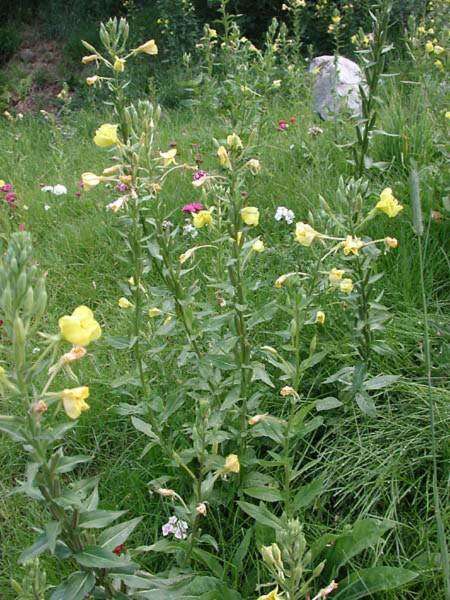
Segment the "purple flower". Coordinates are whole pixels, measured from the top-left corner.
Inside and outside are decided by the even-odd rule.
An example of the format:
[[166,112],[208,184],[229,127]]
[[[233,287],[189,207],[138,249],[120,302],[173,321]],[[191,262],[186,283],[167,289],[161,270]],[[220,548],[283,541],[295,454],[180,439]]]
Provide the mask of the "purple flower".
[[206,181],[208,174],[204,171],[202,170],[198,170],[194,173],[192,183],[195,187],[199,187]]
[[196,202],[192,203],[190,203],[183,206],[182,208],[182,212],[185,213],[196,213],[202,210],[204,210],[204,206],[200,203]]
[[13,189],[13,185],[9,183],[7,183],[0,187],[0,191],[6,193],[11,192]]
[[278,123],[278,130],[283,131],[284,131],[288,129],[288,125],[287,121],[283,120],[280,120]]
[[14,192],[10,192],[6,194],[5,199],[9,204],[13,204],[15,202],[16,198],[16,194]]
[[122,193],[127,191],[128,190],[128,186],[124,183],[118,183],[116,187],[116,190]]

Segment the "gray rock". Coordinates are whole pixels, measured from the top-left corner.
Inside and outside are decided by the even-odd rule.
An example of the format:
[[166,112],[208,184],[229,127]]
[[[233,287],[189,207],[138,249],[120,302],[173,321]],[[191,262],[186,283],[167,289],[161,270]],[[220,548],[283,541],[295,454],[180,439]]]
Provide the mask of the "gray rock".
[[310,64],[309,71],[315,75],[315,80],[313,89],[314,109],[324,120],[330,119],[335,114],[345,109],[349,111],[352,116],[357,117],[361,115],[361,99],[359,89],[359,84],[365,86],[362,72],[359,66],[348,58],[324,55],[313,59]]

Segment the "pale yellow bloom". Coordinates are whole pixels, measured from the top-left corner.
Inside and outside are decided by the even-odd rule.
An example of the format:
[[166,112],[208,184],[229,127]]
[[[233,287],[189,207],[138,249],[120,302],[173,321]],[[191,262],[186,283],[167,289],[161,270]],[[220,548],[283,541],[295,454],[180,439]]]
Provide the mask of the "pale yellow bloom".
[[425,48],[426,52],[430,54],[433,53],[434,49],[434,46],[432,42],[431,41],[427,41],[425,45]]
[[278,593],[278,587],[277,587],[267,594],[262,595],[256,600],[282,600],[283,597],[279,594]]
[[236,133],[233,133],[227,136],[227,145],[228,145],[230,149],[235,150],[241,149],[244,147],[240,138]]
[[282,81],[280,80],[273,80],[272,85],[275,88],[280,88],[281,86]]
[[391,188],[385,188],[380,195],[380,199],[376,205],[376,208],[391,218],[397,216],[404,208],[398,201],[394,196]]
[[113,69],[117,72],[123,72],[125,69],[125,59],[124,59],[117,57],[116,58],[113,67]]
[[94,85],[99,79],[100,78],[96,75],[89,77],[86,78],[86,84],[90,86]]
[[241,217],[245,224],[251,226],[257,226],[259,222],[259,211],[257,207],[245,207],[240,210]]
[[132,307],[133,305],[127,298],[123,297],[121,297],[120,299],[119,297],[118,303],[119,307],[123,309],[128,309]]
[[332,18],[332,22],[336,25],[340,23],[341,19],[342,18],[338,15],[334,15]]
[[84,172],[86,173],[82,173],[81,178],[83,185],[83,190],[88,191],[99,184],[101,181],[101,177],[93,173],[89,172]]
[[239,461],[238,456],[234,454],[231,454],[227,456],[225,460],[225,464],[223,468],[223,472],[226,473],[239,473],[240,469],[240,465]]
[[157,55],[158,53],[158,49],[154,39],[151,39],[138,47],[135,52],[140,52],[145,53],[149,55]]
[[263,241],[258,239],[253,242],[252,247],[253,251],[260,253],[264,252],[265,248],[264,243]]
[[224,146],[220,146],[217,151],[217,155],[219,159],[220,164],[224,167],[229,169],[231,168],[231,164],[228,153],[225,147]]
[[283,274],[276,279],[275,284],[274,284],[277,289],[281,288],[288,278],[289,276],[289,274]]
[[210,38],[217,38],[217,32],[216,30],[212,28],[208,28],[208,34]]
[[360,249],[365,245],[360,238],[349,236],[342,243],[343,250],[345,255],[349,255],[351,253],[357,255]]
[[318,324],[323,325],[325,322],[326,317],[324,312],[320,310],[318,310],[316,314],[315,322]]
[[59,319],[59,328],[64,339],[77,346],[86,346],[97,339],[101,336],[101,329],[99,324],[94,318],[94,314],[88,307],[81,305],[76,308],[71,315],[65,315]]
[[441,60],[438,59],[433,63],[435,67],[442,71],[444,70],[444,66]]
[[439,55],[445,52],[445,48],[439,45],[435,45],[433,50],[436,55]]
[[177,153],[177,149],[176,148],[172,148],[168,150],[169,151],[159,153],[161,158],[163,159],[163,167],[167,167],[173,164],[176,165],[175,157]]
[[159,308],[155,307],[153,307],[148,310],[148,315],[150,318],[154,318],[162,314],[162,312]]
[[80,61],[84,64],[87,64],[98,60],[98,58],[99,58],[97,54],[93,54],[91,55],[83,56],[82,60]]
[[77,419],[81,413],[89,409],[89,404],[87,404],[85,400],[89,397],[89,387],[85,386],[74,388],[61,391],[61,397],[66,414],[72,419]]
[[0,179],[0,187],[4,186],[6,182],[4,180]]
[[201,228],[207,225],[211,225],[213,221],[212,215],[210,211],[208,210],[202,210],[194,214],[193,219],[193,225],[197,228]]
[[73,362],[82,358],[86,355],[87,351],[86,350],[83,346],[73,346],[73,347],[69,352],[64,354],[61,358],[61,362],[65,364],[72,362]]
[[311,246],[311,245],[316,238],[321,237],[321,234],[316,231],[308,224],[301,222],[297,222],[295,232],[295,237],[298,242],[302,245],[307,247]]
[[398,241],[396,238],[386,237],[384,241],[389,248],[393,248],[394,249],[398,247]]
[[107,123],[100,126],[96,131],[94,138],[94,142],[97,146],[102,147],[109,147],[114,145],[118,143],[118,124],[111,124]]
[[103,171],[103,175],[107,176],[112,175],[116,173],[121,170],[122,166],[117,164],[110,167],[104,169]]
[[345,271],[340,269],[332,268],[328,275],[329,281],[331,284],[335,285],[339,284],[342,279],[342,278],[345,273]]
[[450,111],[446,111],[445,113],[445,117],[446,119],[450,119]]
[[249,169],[253,175],[254,175],[258,174],[261,170],[261,165],[259,160],[257,159],[251,159],[247,161],[246,165]]
[[348,278],[344,278],[340,283],[340,291],[344,293],[350,294],[352,291],[354,286],[352,280]]

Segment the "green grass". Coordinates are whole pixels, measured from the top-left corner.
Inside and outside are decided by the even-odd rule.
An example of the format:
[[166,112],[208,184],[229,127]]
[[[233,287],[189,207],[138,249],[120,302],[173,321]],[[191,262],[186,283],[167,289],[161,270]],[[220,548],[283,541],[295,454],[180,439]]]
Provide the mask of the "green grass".
[[[442,149],[436,141],[443,138],[445,125],[440,106],[434,104],[424,111],[418,90],[387,89],[391,99],[382,115],[382,127],[400,138],[378,137],[374,145],[374,158],[392,162],[387,173],[373,175],[374,188],[392,187],[406,208],[395,222],[380,216],[372,226],[372,236],[389,235],[399,238],[400,248],[383,258],[385,305],[392,307],[393,315],[386,337],[394,352],[390,357],[378,357],[372,371],[402,375],[401,381],[377,401],[379,418],[368,419],[351,407],[327,417],[326,423],[303,451],[307,478],[326,472],[327,492],[306,518],[305,527],[310,539],[327,529],[348,525],[360,516],[371,515],[391,519],[397,526],[370,555],[371,560],[420,570],[421,576],[412,588],[376,598],[441,598],[442,586],[436,563],[436,532],[432,507],[430,439],[426,401],[418,263],[412,229],[407,183],[409,157],[415,157],[422,169],[425,210],[428,225],[426,241],[426,284],[431,324],[434,394],[436,402],[441,496],[444,501],[447,493],[445,471],[449,392],[445,392],[449,356],[443,341],[448,330],[448,260],[445,253],[445,225],[428,219],[430,209],[443,210],[439,202],[444,193]],[[40,268],[48,273],[49,308],[44,329],[56,332],[58,317],[85,303],[94,309],[106,336],[126,332],[127,316],[116,306],[121,284],[131,275],[121,258],[124,254],[116,217],[104,209],[113,196],[103,186],[76,198],[77,182],[83,171],[100,172],[108,163],[106,154],[91,143],[94,130],[103,120],[101,106],[71,114],[63,126],[63,136],[42,118],[27,116],[20,124],[0,123],[0,178],[13,182],[20,199],[18,213],[10,224],[13,230],[22,221],[32,234]],[[273,281],[305,258],[305,250],[294,247],[291,230],[272,219],[278,204],[294,209],[296,220],[317,218],[321,195],[333,206],[339,176],[349,171],[345,155],[334,143],[334,125],[316,122],[307,100],[276,100],[268,112],[259,154],[265,170],[249,191],[252,202],[261,208],[261,232],[269,250],[253,264],[254,275],[262,284],[251,300],[261,307],[273,293]],[[167,472],[156,449],[140,459],[145,442],[126,417],[118,415],[113,408],[121,401],[132,401],[109,384],[130,369],[131,357],[123,352],[113,352],[103,340],[79,367],[80,381],[91,385],[90,411],[85,413],[67,442],[71,449],[95,456],[84,472],[101,475],[100,494],[104,508],[128,509],[130,517],[144,514],[144,521],[133,536],[132,545],[149,544],[156,540],[169,512],[167,503],[149,494],[147,482]],[[33,537],[32,526],[38,526],[42,517],[38,506],[8,492],[23,475],[25,459],[5,437],[0,437],[0,512],[1,546],[0,597],[7,599],[14,597],[9,587],[10,576],[17,576],[16,558]],[[181,158],[190,159],[192,143],[198,143],[205,158],[204,169],[215,166],[212,137],[222,138],[229,132],[219,116],[180,110],[163,114],[162,136],[165,143],[176,140]],[[324,369],[328,375],[344,365],[349,348],[341,343],[351,326],[351,320],[339,306],[329,310],[321,341],[331,349]],[[176,177],[167,190],[168,213],[173,208],[172,221],[182,223],[179,207],[197,197],[186,176]],[[169,354],[163,360],[153,359],[154,386],[164,398],[178,377],[175,358]],[[239,544],[243,520],[233,526],[218,512],[216,527],[230,548]],[[39,185],[62,183],[68,187],[68,196],[51,196],[40,191]],[[42,559],[51,582],[57,582],[61,574],[54,559]],[[277,120],[296,115],[298,123],[283,134],[276,129]],[[279,323],[272,323],[257,332],[258,342],[264,343]],[[244,597],[254,598],[254,576],[241,583]],[[324,129],[324,134],[312,139],[307,129],[317,123]],[[148,569],[167,566],[154,558],[145,558]],[[273,393],[267,397],[267,407],[275,405],[279,400]],[[255,552],[248,558],[250,570],[256,569]],[[352,134],[349,126],[339,133],[342,138]],[[189,418],[189,408],[185,408],[179,423]],[[66,387],[70,382],[61,377],[57,386]],[[180,239],[180,252],[187,242]],[[401,143],[408,138],[407,150]],[[0,206],[6,217],[7,206]]]

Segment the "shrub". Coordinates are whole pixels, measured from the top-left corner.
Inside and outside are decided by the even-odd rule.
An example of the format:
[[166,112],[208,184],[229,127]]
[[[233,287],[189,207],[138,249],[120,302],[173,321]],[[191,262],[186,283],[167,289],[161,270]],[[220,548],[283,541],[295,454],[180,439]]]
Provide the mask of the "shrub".
[[16,27],[10,24],[0,26],[0,64],[7,62],[18,49],[21,43],[21,36]]

